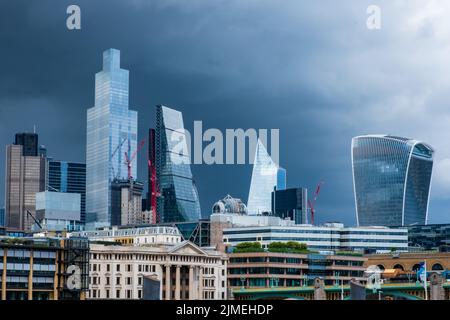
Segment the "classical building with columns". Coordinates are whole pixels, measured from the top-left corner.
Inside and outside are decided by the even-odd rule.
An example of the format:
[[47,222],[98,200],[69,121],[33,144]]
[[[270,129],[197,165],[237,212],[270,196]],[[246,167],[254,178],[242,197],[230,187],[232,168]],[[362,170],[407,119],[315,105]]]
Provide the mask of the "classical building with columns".
[[227,298],[227,256],[223,253],[209,249],[201,248],[188,241],[184,241],[173,245],[136,246],[110,245],[91,243],[90,248],[90,281],[88,299],[142,299],[143,291],[144,277],[150,276],[160,282],[160,299],[167,300],[219,300]]

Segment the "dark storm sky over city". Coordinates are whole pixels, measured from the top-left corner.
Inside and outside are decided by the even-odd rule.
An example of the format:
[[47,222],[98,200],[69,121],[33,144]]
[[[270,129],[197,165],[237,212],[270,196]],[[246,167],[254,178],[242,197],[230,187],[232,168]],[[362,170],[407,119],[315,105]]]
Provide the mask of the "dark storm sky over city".
[[[287,171],[288,187],[305,186],[313,190],[318,181],[325,180],[317,205],[317,221],[341,221],[349,225],[355,224],[350,151],[351,137],[371,133],[393,134],[423,140],[437,149],[429,216],[432,223],[450,222],[450,110],[448,106],[450,99],[450,4],[443,1],[376,1],[382,11],[382,29],[375,31],[368,30],[366,9],[373,1],[179,0],[83,1],[49,1],[3,0],[0,5],[0,180],[4,181],[5,145],[11,143],[16,132],[33,130],[36,125],[40,143],[47,146],[49,155],[58,160],[85,161],[86,110],[94,105],[94,74],[102,68],[102,51],[111,47],[121,50],[121,66],[130,71],[130,108],[139,112],[139,138],[144,138],[149,127],[154,126],[156,103],[171,106],[183,112],[186,129],[192,129],[194,120],[203,120],[203,128],[257,128],[280,128],[280,163]],[[251,165],[193,165],[192,169],[199,191],[203,214],[208,214],[213,203],[227,194],[247,200],[251,171]],[[75,3],[81,7],[81,30],[69,31],[66,27],[66,7]],[[146,158],[143,152],[139,158],[139,179],[146,180]],[[2,181],[0,193],[5,194]],[[0,205],[5,206],[2,195]]]

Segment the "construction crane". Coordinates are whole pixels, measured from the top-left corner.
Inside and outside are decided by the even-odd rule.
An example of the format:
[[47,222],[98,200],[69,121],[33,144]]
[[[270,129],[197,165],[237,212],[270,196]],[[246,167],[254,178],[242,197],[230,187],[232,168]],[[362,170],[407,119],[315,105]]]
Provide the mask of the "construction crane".
[[[127,139],[128,138],[124,138],[118,145],[114,151],[113,152],[110,158],[111,161],[115,155],[122,146]],[[112,160],[111,162],[111,166],[113,179],[115,178],[114,166]]]
[[316,202],[317,199],[321,189],[321,185],[325,182],[322,181],[320,182],[319,182],[316,188],[313,198],[313,200],[308,200],[308,205],[310,209],[311,219],[311,224],[314,225],[315,206]]
[[132,177],[131,175],[131,171],[132,165],[131,165],[137,154],[142,148],[145,144],[145,139],[143,139],[139,144],[134,152],[130,158],[127,152],[125,152],[125,164],[127,165],[128,171],[128,178],[130,181]]
[[159,188],[157,184],[156,172],[155,141],[155,129],[149,129],[149,142],[148,163],[148,171],[150,182],[149,194],[150,198],[150,206],[153,211],[152,223],[157,223],[161,222],[160,217],[156,209],[157,203],[157,199],[160,195]]
[[156,177],[156,167],[154,163],[153,164],[149,158],[148,163],[148,169],[150,173],[151,179],[150,201],[150,204],[153,211],[152,223],[158,223],[160,222],[160,218],[158,212],[156,211],[157,201],[157,197],[161,196],[159,190],[158,192]]
[[38,227],[42,230],[43,228],[42,226],[39,222],[28,209],[26,211],[29,216],[31,217]]

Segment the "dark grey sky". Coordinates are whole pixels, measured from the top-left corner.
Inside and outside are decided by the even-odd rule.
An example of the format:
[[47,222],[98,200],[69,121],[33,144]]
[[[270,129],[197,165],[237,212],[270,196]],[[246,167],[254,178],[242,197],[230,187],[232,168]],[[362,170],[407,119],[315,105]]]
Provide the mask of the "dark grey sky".
[[[366,8],[375,1],[225,0],[133,0],[123,1],[78,0],[74,1],[50,0],[30,1],[16,0],[0,2],[0,180],[4,180],[5,145],[12,142],[15,131],[32,131],[35,123],[42,144],[47,146],[49,154],[56,159],[85,162],[86,109],[94,104],[94,74],[101,69],[102,50],[112,47],[121,50],[123,68],[130,70],[130,107],[139,112],[139,134],[142,139],[148,128],[154,125],[154,104],[164,104],[183,111],[186,128],[191,129],[194,120],[203,120],[203,128],[280,128],[280,163],[287,169],[289,186],[305,186],[313,190],[320,179],[325,181],[317,206],[317,221],[342,221],[350,225],[355,225],[350,152],[351,136],[370,133],[389,133],[424,140],[437,149],[430,208],[430,222],[449,222],[450,188],[450,111],[448,107],[450,96],[450,4],[444,1],[376,1],[382,10],[382,29],[377,31],[368,31]],[[251,171],[250,165],[196,165],[192,167],[198,187],[203,211],[208,214],[213,203],[227,194],[247,200]],[[66,27],[66,7],[74,3],[81,7],[82,30],[69,32]],[[139,177],[145,180],[145,156],[139,158]],[[1,182],[0,193],[4,195],[4,186]]]

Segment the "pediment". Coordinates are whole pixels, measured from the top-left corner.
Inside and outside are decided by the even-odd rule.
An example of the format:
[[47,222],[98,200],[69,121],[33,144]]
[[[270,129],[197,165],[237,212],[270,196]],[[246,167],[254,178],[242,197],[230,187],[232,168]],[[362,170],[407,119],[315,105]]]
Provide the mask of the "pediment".
[[202,255],[206,256],[207,254],[206,252],[201,249],[201,248],[190,242],[186,241],[185,241],[180,244],[176,246],[169,251],[169,254],[174,254],[195,255]]

